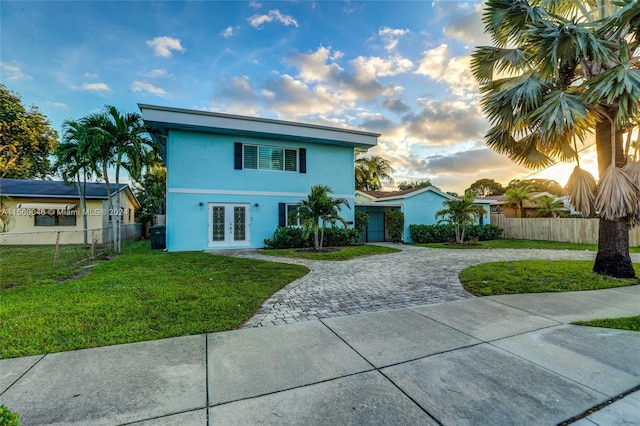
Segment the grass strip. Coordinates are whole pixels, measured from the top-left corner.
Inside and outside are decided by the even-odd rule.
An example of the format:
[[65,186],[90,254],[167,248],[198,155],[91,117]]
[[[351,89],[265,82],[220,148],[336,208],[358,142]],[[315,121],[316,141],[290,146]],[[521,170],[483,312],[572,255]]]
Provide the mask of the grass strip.
[[298,251],[295,249],[281,249],[263,250],[261,253],[272,256],[286,257],[313,260],[336,261],[340,261],[352,259],[356,257],[363,256],[381,254],[394,253],[402,250],[395,248],[371,245],[363,245],[359,246],[340,247],[337,251],[324,252],[304,251]]
[[[474,295],[481,296],[508,294],[550,292],[577,291],[601,289],[633,285],[638,283],[638,279],[617,279],[592,272],[593,261],[561,260],[556,261],[544,260],[520,260],[485,263],[469,267],[461,271],[459,278],[465,289]],[[636,273],[640,273],[640,265],[635,264]]]
[[577,321],[572,324],[586,326],[619,329],[635,331],[640,331],[640,315],[630,317],[616,318],[598,319],[587,321]]
[[[496,240],[481,241],[476,245],[466,245],[462,246],[443,243],[415,244],[418,246],[430,248],[465,249],[488,249],[492,248],[511,249],[539,249],[597,251],[598,247],[594,244],[586,244],[565,242],[538,240],[516,239],[501,238]],[[630,253],[640,253],[640,247],[630,247]]]

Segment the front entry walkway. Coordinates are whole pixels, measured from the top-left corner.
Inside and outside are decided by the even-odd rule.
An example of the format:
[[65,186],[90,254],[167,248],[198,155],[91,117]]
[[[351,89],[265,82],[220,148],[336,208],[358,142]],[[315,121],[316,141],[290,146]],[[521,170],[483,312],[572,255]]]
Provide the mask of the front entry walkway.
[[[460,250],[431,249],[407,245],[376,243],[382,245],[399,248],[402,252],[356,258],[348,261],[316,261],[268,256],[255,251],[243,251],[227,252],[223,254],[278,262],[302,264],[310,268],[312,272],[277,292],[263,304],[254,316],[245,323],[244,328],[291,323],[334,317],[418,306],[470,298],[474,297],[461,286],[458,277],[460,271],[471,265],[493,261],[536,259],[558,260],[563,259],[594,260],[596,253],[583,251],[502,249]],[[640,256],[633,254],[635,262],[640,261]]]

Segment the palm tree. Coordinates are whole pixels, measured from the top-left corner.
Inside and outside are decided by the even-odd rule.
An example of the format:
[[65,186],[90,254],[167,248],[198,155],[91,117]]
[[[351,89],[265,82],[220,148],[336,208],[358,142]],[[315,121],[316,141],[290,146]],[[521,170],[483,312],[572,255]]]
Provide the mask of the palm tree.
[[112,165],[115,169],[115,181],[116,191],[120,190],[120,176],[121,168],[124,168],[132,179],[140,180],[145,158],[149,158],[149,152],[157,149],[156,144],[148,137],[149,129],[144,123],[140,115],[136,113],[121,113],[116,107],[107,105],[102,112],[91,115],[85,119],[92,129],[92,157],[101,164],[109,197],[109,207],[113,214],[114,253],[119,254],[121,247],[121,194],[117,192],[115,209],[112,200],[107,168]]
[[393,184],[393,180],[389,173],[395,172],[389,161],[379,156],[372,156],[370,157],[362,157],[355,160],[355,172],[356,188],[357,190],[374,191],[382,189],[382,185],[381,181],[385,180]]
[[336,225],[339,221],[346,227],[346,221],[339,214],[343,205],[350,209],[348,201],[343,198],[334,198],[329,195],[333,192],[330,187],[326,185],[313,185],[306,199],[302,200],[297,207],[304,232],[303,237],[307,239],[312,231],[314,234],[314,246],[317,251],[320,251],[323,245],[324,233],[327,224]]
[[561,199],[556,197],[542,196],[536,200],[537,208],[536,217],[549,217],[554,218],[564,216],[566,212],[564,204]]
[[[578,160],[576,140],[582,141],[594,128],[599,163],[600,185],[594,204],[600,208],[599,247],[593,271],[616,277],[635,277],[629,253],[628,225],[637,221],[638,187],[621,168],[625,163],[622,134],[637,123],[640,98],[640,76],[638,50],[640,39],[640,3],[630,0],[617,2],[568,0],[549,1],[539,0],[488,0],[483,15],[485,30],[492,38],[493,46],[478,46],[472,56],[472,71],[480,85],[482,107],[492,126],[486,134],[486,142],[491,148],[528,167],[542,167],[558,161]],[[590,207],[572,198],[572,204],[586,210]],[[583,173],[578,167],[575,173]]]
[[80,201],[84,235],[83,244],[86,249],[88,246],[88,228],[86,210],[86,185],[88,180],[94,175],[101,176],[93,159],[89,156],[90,132],[89,127],[83,121],[67,120],[63,124],[63,142],[56,147],[55,154],[56,158],[55,169],[60,171],[62,177],[65,182],[74,182],[77,189]]
[[531,192],[532,190],[530,186],[521,186],[506,190],[504,196],[504,200],[506,204],[512,207],[516,207],[519,209],[520,217],[523,218],[524,216],[524,202],[531,200],[532,193]]
[[475,194],[471,191],[467,191],[462,199],[456,198],[443,201],[443,203],[446,207],[436,212],[435,217],[439,223],[444,222],[448,222],[454,225],[455,233],[455,242],[460,245],[464,244],[464,236],[467,225],[475,222],[480,216],[485,214],[486,210],[481,206],[473,204]]

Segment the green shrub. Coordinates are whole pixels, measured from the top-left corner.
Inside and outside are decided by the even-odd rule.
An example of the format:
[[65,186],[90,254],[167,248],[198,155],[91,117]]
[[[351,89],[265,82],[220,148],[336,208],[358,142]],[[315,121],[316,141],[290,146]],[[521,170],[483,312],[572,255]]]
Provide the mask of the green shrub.
[[[306,248],[314,246],[313,235],[311,235],[306,239],[303,238],[303,230],[299,227],[278,227],[275,231],[272,237],[264,240],[264,248],[269,249]],[[324,247],[336,247],[361,245],[360,232],[352,227],[348,229],[335,227],[328,227],[324,233]]]
[[[454,226],[450,224],[430,225],[417,225],[413,224],[409,226],[411,239],[413,243],[420,244],[446,242],[455,240],[455,233]],[[503,229],[493,224],[485,225],[467,225],[465,231],[465,240],[476,240],[483,241],[499,239],[502,235]]]
[[404,214],[399,210],[392,210],[385,213],[386,219],[386,226],[390,237],[393,242],[398,243],[402,241],[402,237],[404,226]]
[[355,214],[355,227],[360,233],[365,232],[368,225],[369,215],[366,213],[362,211],[356,211]]
[[5,405],[0,405],[0,426],[21,426],[22,424],[19,418],[19,414],[11,412]]

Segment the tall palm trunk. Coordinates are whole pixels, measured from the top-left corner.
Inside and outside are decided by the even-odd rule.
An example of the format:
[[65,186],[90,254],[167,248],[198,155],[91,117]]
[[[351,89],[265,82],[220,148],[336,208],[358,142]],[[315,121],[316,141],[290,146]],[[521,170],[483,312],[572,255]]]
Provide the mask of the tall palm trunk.
[[103,164],[103,175],[105,180],[105,184],[107,189],[108,203],[108,213],[112,218],[112,237],[114,248],[115,252],[115,244],[117,232],[113,212],[114,214],[113,200],[112,198],[110,184],[107,172],[107,164],[105,161]]
[[114,254],[121,254],[121,221],[122,217],[120,213],[121,213],[121,195],[119,191],[119,176],[120,168],[122,160],[122,155],[118,154],[116,165],[116,208],[115,213],[113,217],[115,218],[114,225],[116,229],[115,233],[114,248]]
[[[612,221],[601,218],[599,224],[598,252],[593,268],[594,272],[618,278],[630,278],[635,277],[635,271],[629,255],[629,225],[619,221]],[[605,171],[612,161],[611,138],[611,123],[605,118],[596,125],[596,143],[600,177],[604,176]],[[617,167],[622,167],[626,162],[623,151],[622,131],[618,131],[615,136],[615,159]],[[615,116],[614,112],[609,116]]]

